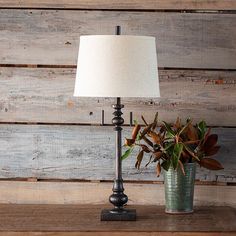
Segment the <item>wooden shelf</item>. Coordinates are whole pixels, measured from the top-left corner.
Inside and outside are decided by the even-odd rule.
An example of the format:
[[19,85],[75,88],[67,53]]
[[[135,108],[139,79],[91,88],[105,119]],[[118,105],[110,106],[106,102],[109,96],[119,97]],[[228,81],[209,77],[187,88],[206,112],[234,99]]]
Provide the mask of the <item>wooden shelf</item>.
[[29,236],[33,235],[62,236],[79,236],[83,235],[87,236],[94,235],[98,236],[102,235],[107,236],[112,236],[129,235],[136,236],[140,235],[144,236],[148,235],[155,236],[194,236],[207,235],[211,236],[226,235],[236,235],[236,209],[229,207],[199,207],[195,209],[195,213],[190,215],[168,215],[164,213],[164,208],[157,206],[136,206],[138,217],[136,222],[100,222],[100,213],[101,209],[108,206],[98,205],[24,205],[0,204],[0,236]]

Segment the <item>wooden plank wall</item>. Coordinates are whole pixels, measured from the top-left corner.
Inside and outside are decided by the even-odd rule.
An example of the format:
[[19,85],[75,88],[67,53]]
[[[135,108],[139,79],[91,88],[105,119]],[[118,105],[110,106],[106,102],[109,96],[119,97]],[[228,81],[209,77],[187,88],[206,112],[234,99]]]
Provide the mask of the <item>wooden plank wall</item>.
[[[89,34],[113,34],[115,25],[121,25],[124,34],[151,35],[157,37],[157,48],[160,77],[161,99],[124,99],[125,108],[124,113],[125,122],[124,137],[130,134],[130,111],[137,120],[144,112],[147,120],[151,120],[156,111],[159,111],[160,119],[172,122],[178,116],[184,119],[190,116],[197,122],[202,119],[206,120],[210,126],[214,127],[214,132],[219,134],[219,141],[222,147],[217,156],[226,169],[218,172],[212,172],[198,168],[197,179],[200,183],[223,185],[236,184],[236,2],[232,0],[197,1],[187,0],[134,0],[130,1],[120,0],[60,0],[56,1],[0,0],[0,180],[0,186],[6,186],[8,179],[14,185],[16,179],[24,180],[29,179],[71,181],[109,181],[113,179],[114,170],[114,134],[111,125],[113,99],[90,98],[76,99],[72,96],[75,77],[76,61],[80,35]],[[139,172],[133,167],[135,161],[133,157],[124,162],[124,179],[140,183],[140,189],[150,182],[163,181],[162,177],[156,179],[154,167],[144,168]],[[18,202],[18,193],[9,188],[9,192],[2,195],[0,202],[8,202],[9,193],[12,197],[10,202]],[[102,109],[105,113],[105,126],[100,126]]]

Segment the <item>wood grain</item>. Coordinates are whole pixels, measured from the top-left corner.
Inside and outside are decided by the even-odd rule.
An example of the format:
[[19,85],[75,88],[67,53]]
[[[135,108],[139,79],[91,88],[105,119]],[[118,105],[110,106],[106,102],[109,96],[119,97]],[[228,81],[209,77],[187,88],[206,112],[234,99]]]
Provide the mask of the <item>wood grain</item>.
[[188,217],[181,215],[174,216],[165,214],[163,207],[155,206],[136,206],[138,217],[137,221],[133,222],[101,222],[99,218],[101,209],[109,206],[99,205],[14,205],[8,204],[0,206],[0,216],[1,222],[0,227],[0,231],[27,232],[89,232],[93,233],[100,232],[113,232],[120,233],[117,235],[129,235],[130,232],[144,232],[155,233],[149,235],[162,235],[162,232],[180,232],[184,233],[193,232],[203,232],[204,234],[216,232],[227,233],[236,233],[235,218],[235,209],[228,207],[200,207],[196,209],[195,214],[188,215]]
[[[17,204],[108,204],[108,198],[112,191],[112,183],[71,182],[46,182],[8,181],[1,180],[0,183],[0,203]],[[195,184],[194,201],[194,206],[229,206],[236,207],[236,201],[235,197],[236,193],[236,186],[208,185],[201,185]],[[164,185],[160,183],[124,183],[125,191],[129,198],[129,205],[165,205]]]
[[58,232],[10,232],[5,232],[7,231],[1,232],[0,230],[0,236],[51,236],[100,236],[235,236],[235,232],[189,232],[185,233],[181,232],[159,232],[157,233],[151,232],[106,232]]
[[79,36],[89,34],[114,34],[114,26],[118,24],[122,26],[122,34],[147,35],[155,36],[157,39],[158,62],[160,67],[196,68],[227,69],[236,69],[236,14],[223,14],[201,13],[197,14],[187,13],[160,12],[89,11],[63,10],[36,10],[0,9],[0,64],[37,64],[60,65],[76,65],[79,42]]
[[[0,178],[8,178],[23,177],[21,178],[35,177],[41,179],[78,179],[101,180],[112,180],[114,177],[114,156],[115,135],[112,127],[107,127],[64,125],[14,125],[0,124]],[[219,143],[222,147],[216,157],[223,165],[225,169],[220,171],[211,171],[201,168],[197,168],[197,179],[204,181],[236,182],[235,159],[236,154],[235,151],[236,129],[226,128],[216,128],[211,132],[219,134]],[[123,162],[123,167],[124,179],[129,180],[162,180],[162,177],[157,179],[155,173],[155,165],[148,168],[141,167],[141,173],[134,168],[135,160],[134,155]],[[125,127],[123,137],[129,137],[131,132],[131,128]],[[148,155],[144,158],[148,162]]]
[[56,2],[53,0],[35,1],[37,0],[0,0],[0,7],[9,8],[43,8],[80,9],[121,9],[125,10],[129,9],[142,10],[182,10],[186,9],[191,10],[236,10],[236,4],[234,0],[200,0],[196,1],[192,0],[139,0],[118,0],[120,1],[112,0],[57,0]]
[[[0,122],[23,122],[46,123],[65,123],[88,124],[101,124],[101,110],[105,110],[105,124],[111,124],[113,110],[111,106],[115,101],[110,98],[73,98],[73,93],[75,77],[75,69],[65,68],[26,68],[0,67]],[[148,121],[152,121],[154,115],[158,110],[160,120],[164,120],[172,122],[179,116],[183,119],[191,116],[196,121],[203,119],[210,125],[217,126],[236,126],[236,122],[235,118],[236,112],[236,71],[177,70],[159,70],[160,82],[161,98],[153,99],[122,99],[122,103],[126,106],[123,110],[126,125],[130,123],[130,112],[133,112],[133,119],[140,119],[141,115],[145,113],[145,116]]]

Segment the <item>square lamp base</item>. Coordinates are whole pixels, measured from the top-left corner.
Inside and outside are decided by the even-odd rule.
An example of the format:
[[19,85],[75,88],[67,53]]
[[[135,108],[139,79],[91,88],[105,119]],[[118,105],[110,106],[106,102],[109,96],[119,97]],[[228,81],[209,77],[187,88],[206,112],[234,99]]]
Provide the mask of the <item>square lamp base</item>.
[[101,213],[101,221],[135,221],[136,219],[136,210],[134,209],[124,209],[119,211],[115,210],[104,209]]

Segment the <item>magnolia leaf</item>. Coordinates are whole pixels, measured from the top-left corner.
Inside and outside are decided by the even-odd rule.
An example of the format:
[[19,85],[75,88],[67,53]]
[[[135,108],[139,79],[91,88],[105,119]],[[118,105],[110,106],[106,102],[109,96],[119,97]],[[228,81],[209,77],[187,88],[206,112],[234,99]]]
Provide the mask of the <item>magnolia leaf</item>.
[[144,152],[149,153],[152,151],[145,145],[143,144],[140,144],[141,147]]
[[143,131],[140,136],[140,140],[141,139],[148,133],[149,133],[152,127],[152,124],[149,124]]
[[168,160],[163,161],[161,165],[162,166],[164,170],[168,171],[170,167],[171,162],[170,162],[169,158]]
[[178,163],[180,167],[183,174],[184,175],[186,175],[185,172],[184,166],[182,162],[179,160]]
[[189,126],[191,123],[191,121],[188,121],[181,129],[178,133],[178,135],[182,134]]
[[189,155],[185,150],[183,150],[181,156],[184,161],[188,160],[191,156],[190,157],[190,153]]
[[157,126],[158,118],[158,112],[156,112],[153,123],[152,128],[152,130],[155,130]]
[[145,136],[143,136],[143,140],[150,146],[153,147],[153,143]]
[[134,125],[138,125],[138,121],[136,120],[132,121],[134,122]]
[[211,127],[209,127],[208,130],[205,135],[205,141],[207,139],[210,134],[211,130]]
[[185,144],[199,144],[200,140],[196,140],[192,141],[187,141],[183,143]]
[[154,123],[158,121],[158,112],[156,112],[154,119]]
[[163,125],[160,126],[160,131],[158,132],[163,133],[167,130],[166,129],[164,125]]
[[181,143],[176,143],[174,147],[172,155],[172,160],[171,158],[173,167],[175,169],[177,168],[179,159],[183,149],[183,144]]
[[218,135],[216,134],[213,134],[209,135],[206,139],[204,143],[204,149],[211,149],[211,147],[212,147],[217,143],[218,139]]
[[139,131],[140,131],[141,127],[140,125],[135,125],[132,132],[132,139],[134,139],[135,140]]
[[220,147],[221,146],[214,146],[210,149],[205,150],[205,155],[208,156],[213,156],[214,155],[219,151]]
[[164,121],[163,122],[163,123],[168,134],[172,137],[176,136],[175,135],[175,132],[172,130],[171,125]]
[[192,150],[186,146],[188,145],[184,145],[184,150],[185,148],[186,152],[190,154],[190,156],[194,157],[197,161],[201,161],[200,160],[198,157],[198,156],[195,155],[194,152],[190,151]]
[[200,139],[203,139],[205,135],[207,127],[206,126],[206,122],[205,121],[201,121],[198,125],[197,123],[197,127],[199,131],[199,135]]
[[151,163],[152,159],[153,156],[151,155],[148,162],[146,163],[145,167],[146,167]]
[[181,121],[179,117],[177,117],[177,119],[174,125],[174,126],[178,131],[181,127]]
[[131,154],[134,148],[132,147],[128,149],[127,149],[123,155],[121,157],[122,162],[124,159],[125,159]]
[[159,177],[161,172],[161,166],[159,161],[157,164],[156,170],[157,176],[158,177]]
[[148,124],[142,114],[141,117],[146,126],[148,126]]
[[201,159],[199,163],[200,165],[201,166],[210,170],[219,170],[224,169],[222,165],[217,161],[211,158],[204,158],[202,159]]
[[159,136],[156,132],[152,131],[150,131],[149,134],[152,139],[153,139],[154,143],[159,144],[160,144],[160,140],[161,141]]
[[140,151],[137,157],[137,160],[135,166],[137,169],[140,169],[140,166],[143,158],[144,152],[142,149],[141,153]]
[[133,139],[129,139],[125,138],[125,146],[129,146],[129,147],[133,145],[135,142],[135,140]]
[[163,154],[161,151],[157,151],[153,153],[155,155],[155,159],[159,160]]
[[186,136],[190,139],[188,140],[194,141],[198,140],[198,134],[196,128],[190,123],[189,123],[186,134],[188,135]]

